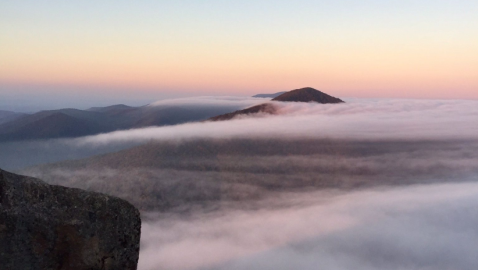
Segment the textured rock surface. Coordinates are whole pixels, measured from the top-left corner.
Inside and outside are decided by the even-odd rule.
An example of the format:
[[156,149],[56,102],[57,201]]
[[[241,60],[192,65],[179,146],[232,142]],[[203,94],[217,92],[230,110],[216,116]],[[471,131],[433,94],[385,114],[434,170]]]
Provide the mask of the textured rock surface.
[[136,269],[138,260],[141,222],[138,210],[126,201],[113,197],[77,189],[49,185],[37,179],[17,175],[0,170],[0,269],[4,270],[17,269],[66,269],[70,270],[85,269],[127,269]]

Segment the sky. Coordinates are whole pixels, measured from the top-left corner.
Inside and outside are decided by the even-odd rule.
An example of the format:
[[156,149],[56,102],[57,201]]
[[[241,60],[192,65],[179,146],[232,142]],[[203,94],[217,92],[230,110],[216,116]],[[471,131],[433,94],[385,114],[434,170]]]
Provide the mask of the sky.
[[310,86],[339,97],[465,99],[478,99],[478,2],[465,0],[425,0],[355,1],[345,0],[315,1],[309,0],[277,1],[125,1],[121,0],[85,1],[20,0],[0,2],[0,107],[15,104],[42,104],[50,106],[61,103],[70,105],[124,102],[132,105],[172,97],[211,95],[250,95],[263,92],[275,92]]

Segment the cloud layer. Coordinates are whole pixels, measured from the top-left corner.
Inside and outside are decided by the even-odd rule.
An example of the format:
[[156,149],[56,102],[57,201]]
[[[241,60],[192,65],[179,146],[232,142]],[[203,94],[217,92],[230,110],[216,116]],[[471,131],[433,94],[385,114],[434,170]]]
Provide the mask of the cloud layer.
[[[258,115],[254,117],[243,117],[231,121],[190,123],[179,125],[127,130],[74,139],[61,139],[57,140],[9,143],[0,143],[0,166],[5,169],[16,169],[43,163],[82,158],[115,151],[151,141],[171,141],[178,142],[199,139],[264,138],[293,139],[309,138],[318,139],[393,140],[474,140],[478,138],[478,101],[454,100],[404,100],[382,99],[345,99],[348,103],[325,105],[310,103],[273,103],[278,107],[280,115]],[[244,97],[200,97],[159,101],[153,106],[193,106],[229,108],[231,111],[264,102],[264,99]]]
[[178,211],[175,209],[215,208],[219,203],[258,200],[272,192],[314,190],[326,188],[337,188],[345,190],[382,186],[402,186],[408,184],[471,181],[478,175],[478,141],[465,142],[443,141],[421,141],[407,142],[385,141],[379,142],[312,140],[285,140],[236,139],[232,140],[198,140],[179,144],[168,142],[150,143],[124,151],[81,161],[60,163],[55,165],[47,165],[22,172],[43,179],[51,183],[106,193],[126,199],[143,211]]
[[323,191],[306,194],[292,194],[264,201],[254,210],[233,210],[186,218],[163,217],[159,220],[146,222],[143,226],[139,270],[162,269],[180,270],[191,269],[233,269],[237,270],[266,269],[328,269],[332,270],[345,269],[456,269],[473,270],[478,263],[476,252],[478,245],[477,213],[478,205],[478,183],[466,183],[373,190],[345,193],[333,191]]
[[[64,155],[77,150],[120,149],[125,145],[143,145],[115,155],[101,157],[86,161],[61,164],[30,173],[49,182],[112,194],[129,200],[143,210],[143,226],[139,269],[202,270],[246,270],[319,269],[338,270],[347,269],[370,270],[393,269],[442,270],[453,269],[474,270],[478,264],[476,253],[478,249],[478,183],[478,101],[442,100],[394,100],[348,99],[346,104],[323,105],[308,103],[275,103],[280,115],[260,115],[221,122],[206,122],[122,131],[75,139],[48,142],[46,149],[61,147]],[[205,106],[250,106],[256,99],[201,99],[164,101],[150,106],[168,106],[172,104],[201,104]]]
[[182,98],[170,99],[166,99],[154,102],[148,105],[153,107],[157,106],[161,106],[168,107],[166,106],[177,107],[209,107],[213,106],[218,107],[231,107],[239,109],[259,104],[265,101],[267,99],[250,97],[232,96],[201,96],[199,97]]
[[407,140],[426,139],[476,139],[478,135],[478,101],[446,100],[385,100],[351,99],[346,103],[342,104],[286,103],[273,102],[279,109],[280,115],[249,117],[243,117],[232,121],[193,123],[174,126],[149,128],[115,132],[82,138],[74,141],[79,144],[103,144],[113,142],[161,140],[185,140],[199,138],[298,138],[302,137],[344,139],[403,139]]

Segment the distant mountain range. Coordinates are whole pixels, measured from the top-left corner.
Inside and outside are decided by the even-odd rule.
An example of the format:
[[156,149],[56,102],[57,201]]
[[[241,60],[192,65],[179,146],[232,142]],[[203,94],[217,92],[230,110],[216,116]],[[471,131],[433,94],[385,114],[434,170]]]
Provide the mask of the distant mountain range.
[[[94,107],[86,110],[72,109],[49,110],[31,114],[21,114],[4,111],[0,111],[0,142],[45,139],[78,137],[122,130],[152,126],[174,125],[189,122],[207,120],[218,121],[231,119],[239,115],[245,115],[261,113],[273,114],[277,111],[273,104],[265,103],[242,110],[231,112],[231,109],[237,109],[237,106],[206,106],[166,105],[133,107],[121,104],[104,107]],[[339,103],[344,101],[309,87],[285,92],[281,92],[273,94],[261,94],[255,96],[275,96],[272,101],[288,101],[328,103]]]
[[9,119],[9,121],[0,122],[0,141],[12,141],[74,137],[90,135],[121,130],[151,126],[156,126],[173,125],[188,122],[204,120],[216,115],[225,113],[230,111],[234,107],[228,106],[221,107],[217,106],[212,107],[204,106],[152,106],[132,107],[120,104],[106,107],[95,107],[87,110],[71,109],[64,109],[44,111],[32,114],[15,114],[4,112],[0,113],[0,119]]
[[[313,88],[309,87],[297,89],[287,92],[282,92],[270,95],[280,94],[272,99],[272,101],[291,102],[314,102],[322,104],[328,104],[345,103],[341,99],[334,97]],[[263,113],[264,114],[275,114],[277,110],[273,103],[266,103],[233,112],[221,115],[216,116],[209,119],[211,121],[220,121],[229,120],[239,116],[255,114]]]
[[12,121],[24,115],[25,114],[19,113],[17,113],[9,111],[0,110],[0,124],[6,123],[7,122]]

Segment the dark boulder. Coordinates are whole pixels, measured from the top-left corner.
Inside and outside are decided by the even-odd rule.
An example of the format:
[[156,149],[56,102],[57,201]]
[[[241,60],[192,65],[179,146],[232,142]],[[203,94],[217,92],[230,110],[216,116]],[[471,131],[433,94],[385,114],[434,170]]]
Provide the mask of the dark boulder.
[[13,174],[0,170],[0,269],[4,270],[49,269],[80,270],[78,269],[125,270],[136,269],[139,255],[139,248],[141,223],[139,211],[127,202],[121,199],[97,193],[89,192],[78,189],[49,185],[37,179]]

